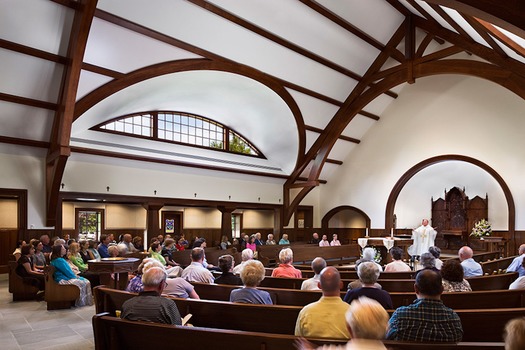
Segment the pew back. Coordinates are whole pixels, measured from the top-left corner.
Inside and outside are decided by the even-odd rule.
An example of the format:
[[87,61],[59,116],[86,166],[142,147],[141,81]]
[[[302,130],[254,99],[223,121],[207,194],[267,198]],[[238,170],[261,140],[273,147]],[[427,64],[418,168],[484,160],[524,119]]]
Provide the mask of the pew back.
[[[254,305],[223,302],[172,298],[183,315],[189,313],[193,315],[191,322],[196,326],[217,328],[293,335],[295,323],[301,307],[293,307],[265,305]],[[518,317],[522,317],[525,312],[525,308],[513,308],[509,309],[473,310],[456,310],[462,322],[464,332],[463,341],[468,342],[500,342],[502,338],[502,332],[505,325],[509,320]],[[121,309],[123,302],[137,294],[101,287],[95,287],[96,312],[107,312],[114,314],[115,310]],[[394,311],[390,310],[390,314]]]
[[[141,350],[151,348],[151,334],[161,339],[169,339],[175,341],[184,339],[184,350],[196,350],[214,348],[218,346],[231,350],[251,349],[272,350],[280,350],[295,349],[294,343],[297,339],[295,336],[230,330],[211,329],[196,327],[175,327],[168,325],[140,322],[136,322],[124,320],[101,314],[93,316],[93,325],[96,350],[115,350],[120,349]],[[385,345],[392,350],[399,350],[403,349],[412,350],[424,348],[428,350],[468,350],[472,349],[483,350],[500,350],[504,348],[503,343],[470,343],[448,344],[423,344],[403,342],[384,341]],[[317,345],[330,344],[343,344],[343,341],[312,339],[308,339]]]

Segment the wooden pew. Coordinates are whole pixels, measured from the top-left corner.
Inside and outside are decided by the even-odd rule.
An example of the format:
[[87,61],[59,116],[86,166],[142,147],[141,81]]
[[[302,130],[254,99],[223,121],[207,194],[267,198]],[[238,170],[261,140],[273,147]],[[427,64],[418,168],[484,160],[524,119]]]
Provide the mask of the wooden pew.
[[[467,279],[471,285],[472,290],[506,290],[509,286],[519,275],[515,272],[512,273],[474,277],[467,278]],[[378,282],[383,287],[381,288],[389,292],[410,292],[414,290],[415,279],[382,279],[383,275],[382,273]],[[305,278],[300,279],[296,278],[286,278],[266,277],[261,283],[261,287],[276,288],[300,289],[301,285]],[[356,279],[342,279],[343,283],[342,290],[346,290],[349,283]]]
[[[250,331],[255,330],[260,332],[286,334],[293,335],[296,319],[301,307],[286,307],[273,305],[259,305],[241,304],[225,302],[172,298],[183,316],[188,313],[192,313],[192,324],[203,327],[216,327],[226,329]],[[463,341],[470,341],[497,342],[501,341],[502,331],[506,323],[510,319],[522,316],[525,312],[525,308],[513,308],[511,309],[477,310],[456,310],[462,321],[464,332]],[[101,287],[96,287],[94,291],[95,295],[97,313],[102,312],[108,312],[114,315],[115,310],[120,310],[124,301],[137,294]],[[390,310],[390,314],[394,311]]]
[[16,269],[18,264],[15,260],[8,261],[9,272],[9,291],[12,295],[13,301],[34,300],[39,290],[38,288],[25,282],[24,282],[23,278],[16,273]]
[[[409,272],[381,272],[379,277],[381,280],[390,279],[413,279],[415,272],[411,271]],[[348,270],[341,270],[338,268],[340,275],[342,279],[354,280],[358,279],[357,271],[353,270],[354,271]],[[301,270],[303,278],[310,278],[314,276],[314,272],[310,269],[311,270]]]
[[[446,293],[442,294],[442,299],[445,305],[454,309],[477,309],[500,308],[514,308],[525,307],[525,290],[495,290],[493,291],[480,291],[468,292]],[[284,305],[303,306],[316,301],[321,297],[321,291],[303,291],[295,289],[273,288],[260,287],[260,289],[265,290],[269,292],[275,304],[280,305]],[[239,287],[232,286],[209,284],[193,283],[196,291],[202,299],[228,301],[231,290]],[[396,292],[390,293],[394,308],[410,304],[417,298],[413,290],[410,292]],[[347,292],[342,291],[340,295],[343,299]]]
[[[291,335],[286,335],[205,328],[197,327],[175,327],[168,325],[129,321],[102,314],[92,316],[95,344],[95,350],[115,350],[120,349],[143,350],[151,347],[152,335],[160,339],[168,339],[176,342],[184,339],[184,350],[198,350],[219,347],[231,350],[257,349],[266,350],[280,350],[295,349],[294,343],[297,338]],[[454,350],[458,349],[501,350],[505,347],[502,343],[470,343],[448,344],[422,344],[403,342],[384,341],[385,345],[392,350],[405,349],[412,350],[424,348],[428,350]],[[309,339],[317,345],[330,344],[344,345],[344,341]]]
[[[525,290],[498,290],[496,291],[485,291],[459,292],[443,293],[441,299],[445,305],[453,309],[490,309],[513,308],[525,308]],[[417,298],[414,292],[410,293],[390,293],[394,308],[411,304]]]
[[313,245],[302,246],[296,247],[292,247],[294,254],[294,263],[310,263],[316,257],[323,257],[326,261],[328,265],[334,265],[353,262],[360,258],[360,247],[356,244],[349,244],[351,245],[346,245],[330,247],[320,247]]
[[80,294],[80,289],[75,285],[59,284],[55,281],[53,277],[54,271],[54,267],[51,265],[44,267],[45,283],[45,300],[47,303],[47,310],[68,309],[75,305],[75,301],[79,298]]
[[267,268],[273,260],[278,264],[279,260],[278,256],[280,251],[284,248],[292,248],[294,255],[294,264],[308,264],[316,257],[322,257],[326,260],[328,265],[334,265],[352,262],[358,259],[360,255],[359,245],[355,244],[345,245],[333,247],[320,247],[316,245],[308,244],[295,244],[291,246],[282,246],[278,245],[268,246],[258,246],[258,258]]
[[[232,255],[236,264],[241,263],[241,253],[235,248],[230,248],[226,250],[222,250],[215,248],[205,248],[205,254],[207,262],[210,264],[217,266],[218,262],[218,258],[223,255]],[[173,252],[172,257],[174,261],[185,267],[191,264],[191,249],[187,250]]]
[[482,262],[480,263],[485,274],[493,274],[500,273],[500,271],[506,270],[508,266],[509,266],[516,256],[512,256],[505,258],[497,259],[489,261]]

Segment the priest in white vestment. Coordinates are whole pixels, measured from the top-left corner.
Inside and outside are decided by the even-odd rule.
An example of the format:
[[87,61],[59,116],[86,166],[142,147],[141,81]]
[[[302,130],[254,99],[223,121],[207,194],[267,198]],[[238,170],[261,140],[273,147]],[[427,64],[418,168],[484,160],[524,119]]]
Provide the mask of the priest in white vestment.
[[428,219],[422,219],[422,225],[416,229],[412,231],[413,245],[408,248],[408,253],[412,256],[419,256],[424,253],[429,251],[429,248],[434,245],[435,238],[437,234],[437,231],[429,225]]

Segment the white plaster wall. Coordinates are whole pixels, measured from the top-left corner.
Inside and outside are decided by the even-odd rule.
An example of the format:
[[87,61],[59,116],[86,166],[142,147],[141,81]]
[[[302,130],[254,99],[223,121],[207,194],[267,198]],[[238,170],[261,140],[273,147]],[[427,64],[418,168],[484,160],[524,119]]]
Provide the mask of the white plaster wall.
[[0,143],[0,187],[14,189],[28,189],[28,220],[27,227],[37,229],[45,228],[45,211],[46,207],[45,200],[45,181],[44,176],[45,172],[45,150],[38,149],[27,147],[11,145]]
[[[398,99],[393,102],[373,128],[366,134],[355,151],[346,158],[343,164],[322,188],[320,213],[321,217],[332,208],[342,205],[350,205],[361,209],[370,216],[372,228],[384,228],[385,206],[394,185],[403,174],[414,165],[428,158],[449,154],[459,154],[478,159],[496,170],[503,178],[511,190],[516,206],[516,229],[525,229],[525,216],[523,212],[525,204],[525,188],[522,184],[522,175],[525,171],[525,165],[522,159],[525,140],[522,134],[525,127],[524,109],[525,103],[521,98],[495,84],[477,78],[447,75],[420,79],[415,84],[405,86]],[[446,162],[429,168],[414,177],[401,193],[395,208],[398,220],[398,227],[413,227],[419,224],[422,217],[430,217],[430,197],[435,198],[454,185],[465,187],[469,196],[489,194],[489,217],[495,229],[507,229],[507,205],[500,190],[490,177],[471,167]]]
[[205,171],[198,169],[141,162],[119,160],[102,157],[88,156],[73,154],[67,163],[63,180],[65,184],[64,190],[78,192],[105,193],[107,186],[111,187],[109,193],[116,194],[146,196],[153,196],[156,189],[158,197],[199,199],[212,200],[230,200],[238,202],[259,202],[277,204],[282,200],[282,186],[285,180],[214,171]]
[[274,228],[274,211],[252,210],[243,210],[243,229],[258,228]]
[[219,210],[210,208],[184,208],[184,217],[183,221],[184,229],[197,228],[221,228],[222,214]]

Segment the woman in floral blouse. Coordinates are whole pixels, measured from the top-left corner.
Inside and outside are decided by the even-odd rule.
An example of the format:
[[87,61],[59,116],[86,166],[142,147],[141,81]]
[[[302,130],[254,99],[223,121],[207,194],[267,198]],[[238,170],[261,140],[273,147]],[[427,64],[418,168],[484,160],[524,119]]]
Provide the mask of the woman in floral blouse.
[[444,292],[457,292],[472,291],[469,282],[464,279],[464,274],[463,269],[459,261],[455,259],[449,259],[444,262],[441,269],[442,281]]

